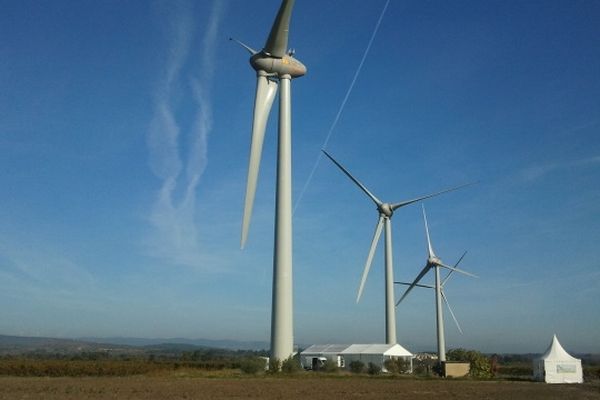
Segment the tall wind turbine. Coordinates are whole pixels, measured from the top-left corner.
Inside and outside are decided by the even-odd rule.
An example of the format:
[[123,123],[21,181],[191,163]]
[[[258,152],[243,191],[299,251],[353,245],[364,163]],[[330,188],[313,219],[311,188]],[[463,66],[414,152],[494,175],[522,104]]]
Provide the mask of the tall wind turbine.
[[417,198],[396,203],[385,203],[381,201],[376,197],[346,169],[324,150],[322,150],[325,155],[365,193],[376,205],[379,216],[374,235],[363,272],[357,296],[356,303],[360,300],[378,242],[384,225],[385,225],[385,317],[386,332],[385,339],[387,344],[397,344],[394,299],[394,287],[393,270],[392,247],[391,218],[395,210],[413,203],[470,185],[471,183],[455,187]]
[[303,76],[306,72],[306,67],[293,57],[294,52],[287,49],[290,18],[295,0],[283,0],[263,49],[258,52],[241,42],[235,40],[251,54],[250,63],[257,76],[256,96],[255,97],[250,155],[241,239],[242,249],[247,239],[255,195],[266,125],[272,104],[279,85],[280,89],[276,197],[275,231],[274,246],[271,339],[271,357],[280,360],[288,359],[293,352],[292,259],[292,210],[291,189],[292,185],[291,162],[291,79]]
[[[477,276],[459,269],[457,267],[467,253],[463,254],[455,265],[451,267],[443,263],[441,259],[435,255],[430,238],[427,220],[424,206],[422,206],[428,249],[428,256],[426,264],[414,281],[412,283],[396,282],[396,283],[409,286],[396,305],[400,304],[408,294],[415,286],[431,288],[435,289],[436,307],[437,340],[438,344],[438,359],[441,364],[446,361],[445,339],[442,302],[442,298],[447,306],[460,332],[462,331],[446,297],[443,290],[444,285],[452,274],[456,272],[473,277]],[[435,286],[432,286],[419,284],[420,280],[425,276],[430,269],[434,269],[435,275]],[[440,280],[440,268],[444,268],[450,271],[443,281]]]

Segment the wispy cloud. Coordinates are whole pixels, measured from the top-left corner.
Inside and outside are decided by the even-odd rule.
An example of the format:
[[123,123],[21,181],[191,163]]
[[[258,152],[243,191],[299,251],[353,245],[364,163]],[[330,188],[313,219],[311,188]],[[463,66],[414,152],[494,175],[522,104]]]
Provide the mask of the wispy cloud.
[[526,182],[534,181],[554,172],[567,169],[581,167],[591,167],[596,165],[600,165],[600,155],[587,158],[557,163],[551,163],[535,165],[530,166],[522,170],[519,175],[522,180]]
[[[163,182],[157,194],[149,218],[153,228],[148,247],[151,255],[164,259],[173,264],[201,267],[202,255],[198,240],[198,231],[195,219],[196,209],[196,190],[208,162],[207,149],[208,137],[212,127],[211,86],[215,69],[217,35],[223,10],[222,2],[217,0],[213,3],[206,27],[202,35],[203,39],[199,73],[183,76],[182,71],[187,63],[193,41],[194,26],[192,4],[180,1],[169,16],[168,34],[170,41],[169,54],[164,75],[159,84],[155,99],[154,115],[151,121],[147,139],[150,156],[150,166],[155,176]],[[176,117],[177,99],[180,94],[180,87],[190,90],[197,109],[190,130],[183,130]],[[181,147],[185,147],[189,150],[185,153]]]
[[0,289],[4,295],[26,298],[47,302],[55,302],[59,299],[65,299],[72,300],[78,298],[84,293],[88,295],[96,291],[96,281],[93,275],[83,266],[78,264],[63,254],[60,250],[38,244],[35,245],[35,251],[31,252],[27,246],[19,245],[2,236],[2,245],[0,245]]

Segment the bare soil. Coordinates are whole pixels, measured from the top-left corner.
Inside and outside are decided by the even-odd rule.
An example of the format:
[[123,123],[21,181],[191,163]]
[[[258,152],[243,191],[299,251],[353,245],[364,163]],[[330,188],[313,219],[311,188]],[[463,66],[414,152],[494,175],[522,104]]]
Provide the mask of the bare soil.
[[427,380],[397,378],[349,377],[219,377],[173,375],[169,376],[157,376],[82,378],[34,378],[0,377],[0,399],[62,399],[142,399],[146,400],[161,399],[300,399],[304,400],[361,399],[432,399],[438,397],[457,400],[467,399],[488,400],[500,399],[523,400],[551,400],[555,399],[600,400],[600,382],[569,385],[549,385],[541,383],[512,381],[443,380],[439,379]]

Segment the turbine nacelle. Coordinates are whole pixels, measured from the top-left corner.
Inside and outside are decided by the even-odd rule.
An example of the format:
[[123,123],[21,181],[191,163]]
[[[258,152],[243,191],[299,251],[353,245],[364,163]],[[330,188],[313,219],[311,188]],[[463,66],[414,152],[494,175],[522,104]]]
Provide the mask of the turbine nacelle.
[[394,211],[391,204],[389,203],[382,203],[377,206],[377,210],[379,211],[380,215],[385,217],[387,218],[391,218],[394,212]]
[[307,68],[299,61],[289,54],[282,57],[274,57],[268,54],[264,50],[253,55],[250,59],[250,63],[253,69],[254,69],[258,72],[263,72],[269,76],[274,76],[283,77],[288,75],[292,78],[297,78],[306,74]]
[[429,257],[428,256],[427,264],[432,267],[438,266],[442,266],[442,262],[441,259],[434,255]]

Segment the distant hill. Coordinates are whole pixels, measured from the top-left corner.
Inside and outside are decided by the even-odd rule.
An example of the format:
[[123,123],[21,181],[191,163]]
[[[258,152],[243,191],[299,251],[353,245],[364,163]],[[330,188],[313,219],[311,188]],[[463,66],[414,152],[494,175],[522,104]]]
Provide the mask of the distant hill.
[[141,347],[142,346],[153,346],[169,344],[187,345],[197,347],[226,349],[231,350],[256,350],[254,351],[264,350],[269,348],[269,343],[261,341],[245,341],[223,340],[199,339],[175,338],[156,339],[150,338],[113,337],[104,338],[85,337],[78,340],[89,342],[131,346]]
[[[0,335],[0,355],[35,353],[70,354],[74,353],[91,352],[96,352],[112,350],[117,350],[106,344],[102,344],[78,340],[41,337],[24,337]],[[128,349],[122,347],[118,349],[126,353]]]
[[161,339],[131,338],[122,337],[106,338],[88,338],[66,339],[39,337],[27,337],[0,335],[0,355],[12,355],[37,353],[46,354],[68,354],[100,352],[109,352],[115,354],[171,353],[178,353],[209,349],[240,350],[248,350],[257,351],[269,348],[268,342],[251,342],[224,340],[173,338]]

